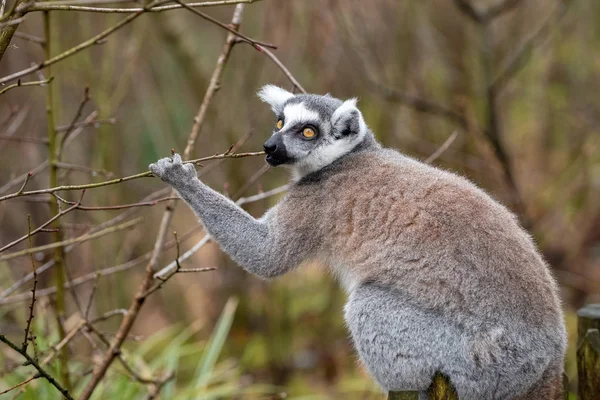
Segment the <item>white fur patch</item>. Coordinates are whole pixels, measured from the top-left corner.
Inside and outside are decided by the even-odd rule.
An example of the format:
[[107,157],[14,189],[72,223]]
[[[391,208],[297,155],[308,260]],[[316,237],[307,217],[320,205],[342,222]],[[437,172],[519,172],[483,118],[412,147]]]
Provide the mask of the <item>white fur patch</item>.
[[359,130],[358,134],[332,141],[315,149],[298,164],[294,166],[294,173],[296,180],[312,172],[317,171],[333,162],[344,155],[348,153],[353,149],[364,139],[367,128],[361,113],[356,107],[356,99],[351,99],[344,102],[333,114],[331,120],[334,126],[337,121],[343,116],[350,112],[357,111],[359,122]]
[[284,110],[284,127],[300,123],[318,122],[320,120],[320,116],[317,112],[307,109],[304,105],[304,103],[297,103],[295,104],[291,104],[286,106]]
[[280,112],[283,105],[287,100],[294,96],[293,94],[281,88],[274,85],[269,85],[264,86],[257,94],[262,101],[271,105],[272,110],[276,113]]

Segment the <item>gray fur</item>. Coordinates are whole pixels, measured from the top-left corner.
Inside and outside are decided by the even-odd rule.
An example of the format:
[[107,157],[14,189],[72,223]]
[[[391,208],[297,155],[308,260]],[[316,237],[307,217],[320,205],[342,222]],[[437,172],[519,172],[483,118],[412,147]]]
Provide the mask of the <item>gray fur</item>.
[[[231,258],[251,273],[267,278],[283,274],[304,262],[319,263],[336,275],[350,296],[344,314],[355,346],[368,371],[385,390],[420,390],[422,398],[434,372],[439,371],[449,376],[461,399],[559,399],[566,335],[557,287],[530,237],[520,226],[512,213],[466,179],[422,163],[379,145],[353,105],[330,97],[299,95],[271,107],[282,112],[288,104],[300,102],[320,115],[321,139],[311,145],[320,148],[344,141],[353,145],[328,154],[332,157],[327,164],[311,171],[298,156],[303,150],[293,137],[286,145],[286,151],[296,152],[289,166],[296,171],[296,180],[283,199],[260,219],[255,219],[226,198],[198,181],[194,168],[182,165],[179,156],[149,165],[152,172],[173,186],[196,213],[208,231]],[[358,132],[343,135],[331,117],[344,104],[340,118],[349,120],[353,130],[364,128],[363,137],[354,145]],[[304,158],[312,157],[310,148]]]

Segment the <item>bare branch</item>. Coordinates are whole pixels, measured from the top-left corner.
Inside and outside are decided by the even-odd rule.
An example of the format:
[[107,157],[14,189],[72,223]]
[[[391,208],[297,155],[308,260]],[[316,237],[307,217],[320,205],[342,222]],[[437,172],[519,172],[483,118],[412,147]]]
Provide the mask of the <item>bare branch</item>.
[[[89,229],[84,233],[94,233],[106,228],[113,226],[130,217],[134,214],[138,212],[139,208],[132,208],[118,215],[111,219]],[[12,285],[1,293],[0,294],[0,299],[4,298],[12,293],[33,279],[33,277],[31,273],[17,281]],[[164,188],[150,194],[142,199],[142,202],[149,201],[166,193],[170,192],[170,188]],[[50,269],[54,264],[54,260],[51,259],[37,269],[38,275]],[[79,243],[75,243],[64,248],[64,252],[67,253],[71,252]]]
[[49,83],[53,80],[52,76],[48,78],[47,79],[38,81],[22,82],[19,80],[14,84],[8,86],[0,90],[0,95],[1,95],[12,89],[17,87],[34,86],[42,86],[42,87]]
[[456,139],[458,135],[458,131],[454,131],[442,145],[432,154],[427,158],[424,162],[429,164],[433,162],[446,151],[455,140]]
[[154,0],[145,7],[120,21],[116,24],[91,38],[68,50],[44,61],[40,63],[2,78],[0,78],[0,84],[5,83],[45,68],[55,63],[73,55],[97,43],[138,17],[148,10],[155,6],[171,0]]
[[[79,185],[64,185],[46,189],[35,190],[19,193],[17,192],[6,196],[0,197],[0,202],[16,197],[43,194],[50,194],[59,191],[64,191],[79,190],[99,187],[116,184],[130,180],[153,176],[150,171],[144,172],[129,176],[102,182]],[[257,156],[261,156],[265,154],[264,152],[250,152],[246,153],[240,153],[228,154],[224,153],[188,161],[184,162],[187,164],[192,163],[196,165],[206,161],[230,158],[240,158]]]
[[[163,215],[153,250],[152,256],[146,267],[146,274],[137,293],[131,304],[127,315],[122,322],[109,348],[105,353],[101,362],[95,367],[91,378],[81,395],[80,400],[88,400],[101,380],[102,380],[137,318],[138,314],[146,299],[144,295],[154,282],[153,277],[158,260],[162,251],[168,228],[173,215],[174,207],[168,207]],[[230,32],[227,37],[221,53],[218,59],[203,100],[196,116],[183,153],[183,158],[188,160],[207,113],[208,107],[219,88],[222,75],[237,36]],[[231,23],[232,29],[238,30],[241,22],[244,4],[238,4],[235,8]]]
[[74,400],[67,390],[59,383],[47,372],[44,369],[41,365],[24,351],[8,339],[4,335],[0,334],[0,340],[6,344],[21,355],[21,356],[27,360],[27,364],[35,367],[40,375],[43,377],[58,390],[62,393],[63,396],[69,400]]
[[195,14],[217,25],[235,35],[241,40],[251,45],[260,51],[264,47],[275,49],[278,47],[274,45],[269,43],[267,43],[258,41],[250,38],[231,28],[227,25],[221,22],[207,14],[195,9],[191,6],[187,4],[180,0],[173,0],[178,4]]
[[76,243],[80,243],[98,238],[108,234],[127,229],[132,227],[140,222],[142,218],[138,218],[120,225],[102,230],[93,234],[87,234],[74,238],[52,243],[45,245],[11,253],[0,257],[0,261],[5,261],[33,253],[46,250],[65,246]]
[[[29,334],[31,326],[31,323],[34,317],[34,309],[36,298],[35,293],[38,281],[37,282],[37,277],[35,261],[32,253],[30,253],[30,259],[32,267],[33,276],[34,276],[33,286],[31,291],[32,297],[29,307],[29,314],[27,320],[26,327],[24,331],[24,339],[22,345],[22,351],[26,353],[28,345],[29,339]],[[29,248],[32,249],[33,245],[31,229],[31,215],[28,215],[27,218],[28,226],[28,230]]]
[[267,49],[259,46],[259,50],[272,60],[278,67],[287,77],[298,90],[303,93],[306,93],[306,91],[303,87],[295,78],[291,73],[285,66],[274,54],[274,53]]
[[[94,1],[90,2],[78,1],[67,1],[63,2],[37,2],[23,10],[23,12],[42,11],[58,10],[61,11],[77,11],[103,13],[131,13],[143,11],[143,8],[134,8],[90,7],[91,4],[118,3],[118,1]],[[237,4],[257,2],[261,0],[223,0],[221,1],[209,1],[188,3],[187,5],[191,7],[205,7]],[[154,7],[145,12],[162,12],[182,8],[182,5],[167,5]]]

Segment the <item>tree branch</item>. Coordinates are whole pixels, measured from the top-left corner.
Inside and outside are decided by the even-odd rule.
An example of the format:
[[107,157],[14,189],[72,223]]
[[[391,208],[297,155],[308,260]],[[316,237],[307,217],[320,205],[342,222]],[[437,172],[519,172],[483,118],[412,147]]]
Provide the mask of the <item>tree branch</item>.
[[24,351],[4,336],[5,335],[0,334],[0,341],[2,341],[27,360],[27,365],[31,365],[36,368],[39,374],[43,377],[58,390],[59,390],[66,399],[70,400],[74,400],[67,390],[62,386],[48,373],[42,367],[38,362],[31,357]]
[[12,89],[17,87],[34,86],[42,86],[42,87],[49,83],[53,80],[52,76],[44,80],[36,81],[25,82],[23,83],[20,79],[14,84],[8,86],[0,90],[0,95],[1,95]]

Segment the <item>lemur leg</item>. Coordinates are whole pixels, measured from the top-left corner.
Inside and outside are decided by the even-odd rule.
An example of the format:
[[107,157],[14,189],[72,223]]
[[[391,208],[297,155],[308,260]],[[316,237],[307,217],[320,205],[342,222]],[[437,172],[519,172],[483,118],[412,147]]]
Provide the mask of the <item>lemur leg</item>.
[[432,341],[442,340],[446,338],[437,338],[432,325],[436,324],[427,315],[412,309],[398,298],[389,288],[383,288],[374,284],[363,284],[353,291],[345,308],[345,319],[350,330],[354,344],[366,368],[384,390],[417,390],[421,392],[420,398],[424,398],[425,392],[431,383],[431,378],[439,366],[433,354]]
[[152,173],[171,185],[199,217],[208,232],[226,253],[246,270],[262,277],[273,277],[284,273],[301,262],[306,255],[299,252],[285,252],[278,249],[281,238],[280,229],[273,229],[273,213],[269,213],[259,220],[254,218],[229,199],[213,190],[201,182],[197,177],[196,170],[192,164],[183,164],[180,156],[176,153],[172,158],[164,158],[149,166]]
[[[449,377],[461,400],[502,400],[533,399],[536,394],[526,395],[528,388],[538,393],[558,393],[557,386],[562,373],[561,364],[564,344],[557,339],[560,335],[539,331],[535,333],[516,323],[487,330],[464,319],[460,323],[455,319],[451,319],[438,312],[417,307],[395,290],[371,284],[363,284],[353,291],[345,308],[345,318],[357,350],[368,371],[385,390],[415,390],[424,391],[429,387],[433,375],[437,370]],[[425,400],[425,391],[419,395]],[[545,370],[548,377],[544,379]]]

